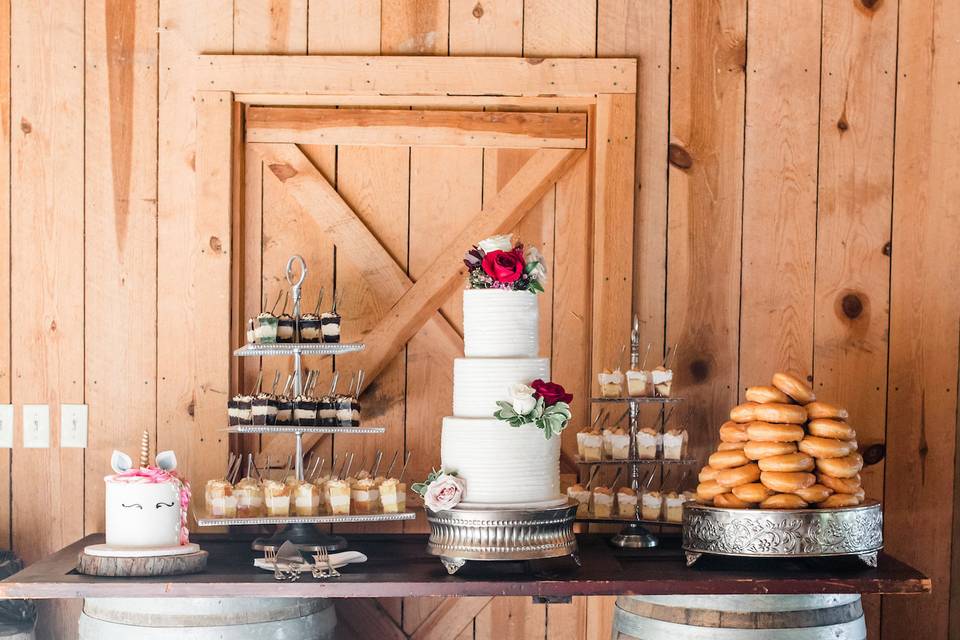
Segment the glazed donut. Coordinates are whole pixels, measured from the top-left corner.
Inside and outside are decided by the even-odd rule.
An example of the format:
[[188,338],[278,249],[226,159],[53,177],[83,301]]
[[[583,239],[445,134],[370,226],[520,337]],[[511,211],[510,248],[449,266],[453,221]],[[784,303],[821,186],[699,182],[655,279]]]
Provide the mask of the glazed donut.
[[738,467],[721,470],[718,474],[715,480],[720,486],[731,488],[746,484],[757,482],[760,477],[760,468],[755,462]]
[[813,471],[815,464],[813,458],[805,453],[791,453],[786,455],[773,456],[760,459],[758,463],[759,469],[763,471],[794,472]]
[[699,473],[698,478],[699,482],[708,482],[715,479],[720,470],[707,465],[703,467]]
[[848,442],[831,438],[812,436],[808,436],[799,442],[798,446],[799,450],[812,456],[819,459],[834,458],[840,458],[848,455],[854,451]]
[[811,486],[797,491],[794,493],[799,496],[808,503],[817,503],[822,501],[835,492],[822,484],[815,484]]
[[816,401],[805,405],[809,419],[827,419],[846,420],[849,416],[847,410],[832,404],[820,401]]
[[825,459],[817,459],[816,462],[817,469],[826,475],[836,478],[851,478],[857,475],[863,466],[863,459],[861,455],[857,453],[853,453],[847,456]]
[[720,442],[717,448],[718,451],[741,450],[745,447],[746,442]]
[[816,397],[811,387],[805,381],[798,377],[788,373],[777,372],[772,376],[772,385],[792,398],[799,403],[805,405],[815,401]]
[[799,472],[785,472],[765,471],[761,473],[761,482],[767,487],[775,492],[786,493],[793,493],[811,486],[815,483],[816,479],[813,473]]
[[865,491],[861,488],[854,494],[857,498],[860,503],[863,503],[865,499]]
[[714,497],[714,506],[735,509],[743,509],[750,508],[750,504],[738,498],[732,493],[724,493]]
[[834,493],[854,494],[861,490],[861,478],[859,474],[849,478],[838,478],[818,472],[817,477],[819,483],[831,489]]
[[709,503],[718,495],[727,492],[728,489],[717,484],[715,480],[705,482],[701,482],[697,487],[697,491],[696,491],[698,500]]
[[773,492],[762,484],[757,482],[737,486],[732,489],[732,493],[741,500],[748,503],[759,503],[771,496]]
[[799,509],[807,507],[807,502],[797,494],[782,493],[778,493],[771,496],[760,503],[760,508],[765,509]]
[[742,466],[751,462],[745,455],[742,450],[733,450],[729,451],[719,451],[709,456],[709,466],[719,469],[725,469]]
[[807,417],[806,410],[801,406],[792,404],[774,403],[759,404],[752,410],[756,420],[773,423],[802,424],[806,421]]
[[856,506],[860,504],[860,501],[856,495],[848,494],[835,493],[816,505],[819,508],[838,508]]
[[797,451],[797,445],[793,442],[776,442],[752,441],[745,443],[744,450],[745,455],[752,460],[757,460],[768,457],[790,454]]
[[754,413],[755,409],[760,405],[754,402],[747,402],[738,405],[731,409],[729,417],[732,422],[739,423],[747,423],[756,419]]
[[791,403],[791,398],[777,388],[770,386],[752,386],[747,389],[745,393],[745,400],[758,403]]
[[838,420],[822,418],[811,419],[807,425],[807,429],[809,433],[815,436],[826,438],[832,438],[847,441],[855,440],[856,436],[855,430],[846,423]]
[[726,421],[720,428],[720,440],[723,442],[733,443],[740,442],[746,442],[748,439],[746,432],[745,426],[732,421]]
[[802,426],[795,424],[773,424],[758,421],[749,423],[747,427],[747,433],[751,441],[768,442],[793,442],[802,440],[805,434]]

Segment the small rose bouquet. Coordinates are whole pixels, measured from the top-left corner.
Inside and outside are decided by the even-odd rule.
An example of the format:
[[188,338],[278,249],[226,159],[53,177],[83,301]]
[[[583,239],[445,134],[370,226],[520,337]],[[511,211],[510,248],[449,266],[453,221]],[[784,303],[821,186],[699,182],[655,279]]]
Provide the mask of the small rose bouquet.
[[532,424],[543,431],[546,439],[562,432],[572,416],[569,405],[573,398],[560,384],[536,379],[530,385],[516,384],[510,387],[510,402],[498,401],[499,410],[494,413],[494,417],[516,427],[528,424]]
[[495,288],[513,290],[525,290],[535,293],[543,292],[547,276],[547,272],[543,257],[535,247],[525,247],[522,243],[514,244],[510,234],[494,236],[480,242],[465,254],[464,262],[468,270],[470,288],[479,289]]
[[456,472],[434,469],[428,475],[425,481],[421,483],[415,483],[411,486],[412,490],[422,497],[426,507],[434,511],[450,510],[461,502],[465,488],[465,484],[463,480],[457,477]]

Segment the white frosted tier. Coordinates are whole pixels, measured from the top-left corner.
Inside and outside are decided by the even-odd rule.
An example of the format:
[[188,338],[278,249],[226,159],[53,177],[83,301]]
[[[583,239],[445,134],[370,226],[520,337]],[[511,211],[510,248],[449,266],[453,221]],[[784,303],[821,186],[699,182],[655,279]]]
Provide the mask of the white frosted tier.
[[172,547],[180,544],[181,513],[179,487],[170,482],[152,483],[128,483],[107,481],[105,498],[106,510],[106,544],[112,547]]
[[464,352],[467,357],[531,358],[539,355],[539,321],[537,296],[527,291],[517,291],[497,289],[469,289],[464,292],[463,306],[464,314]]
[[453,412],[455,417],[476,418],[490,418],[498,408],[496,404],[497,400],[509,400],[509,386],[519,383],[527,384],[536,379],[549,380],[549,358],[457,358],[454,363],[454,379]]
[[441,456],[443,469],[455,471],[465,482],[464,502],[474,504],[523,505],[560,499],[559,472],[560,438],[544,439],[542,431],[532,426],[514,427],[495,419],[479,419],[447,417],[443,421],[441,440]]

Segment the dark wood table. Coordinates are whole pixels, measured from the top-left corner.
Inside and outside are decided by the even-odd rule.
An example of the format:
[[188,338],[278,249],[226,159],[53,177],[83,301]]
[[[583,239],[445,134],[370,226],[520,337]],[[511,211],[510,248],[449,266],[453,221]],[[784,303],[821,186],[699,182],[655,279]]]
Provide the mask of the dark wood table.
[[276,582],[271,573],[253,568],[254,554],[247,539],[202,534],[193,537],[210,555],[206,572],[194,575],[158,578],[111,578],[82,576],[73,570],[79,552],[85,545],[103,542],[102,533],[86,537],[0,583],[0,598],[163,597],[233,597],[256,596],[293,597],[496,596],[532,596],[541,600],[563,599],[576,595],[791,594],[846,593],[916,594],[931,591],[931,580],[913,568],[888,555],[880,554],[878,568],[869,568],[853,558],[806,560],[756,560],[705,556],[692,568],[687,568],[677,538],[663,538],[661,548],[641,551],[623,551],[610,546],[606,535],[578,535],[582,565],[579,569],[567,558],[525,563],[468,563],[457,575],[449,576],[437,558],[427,554],[425,535],[349,535],[350,548],[368,555],[368,563],[342,568],[342,578],[320,581],[306,573],[298,583]]

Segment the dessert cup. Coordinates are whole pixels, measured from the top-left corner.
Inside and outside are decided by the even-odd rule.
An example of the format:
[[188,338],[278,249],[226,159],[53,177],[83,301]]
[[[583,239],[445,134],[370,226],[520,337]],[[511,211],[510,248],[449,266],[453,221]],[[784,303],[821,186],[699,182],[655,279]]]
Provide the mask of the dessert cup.
[[567,489],[567,497],[577,502],[577,516],[587,516],[589,512],[589,506],[591,493],[579,484],[575,484]]
[[636,492],[629,487],[620,487],[617,491],[617,513],[620,518],[636,518],[638,500]]
[[278,411],[276,398],[270,394],[261,392],[255,396],[251,403],[251,416],[252,424],[257,425],[272,425],[276,424],[276,416]]
[[611,517],[613,506],[614,498],[612,490],[607,487],[598,487],[593,490],[593,513],[596,518],[607,518]]
[[663,436],[663,455],[664,459],[673,460],[679,460],[684,458],[686,455],[688,436],[686,429],[669,429]]
[[298,481],[295,485],[293,490],[295,515],[300,516],[315,516],[319,514],[320,508],[320,498],[319,489],[315,484],[305,481]]
[[651,371],[651,376],[654,386],[655,392],[658,397],[670,397],[672,384],[673,374],[672,370],[660,366]]
[[343,427],[348,427],[352,426],[352,398],[349,396],[339,396],[336,401],[336,425]]
[[233,494],[233,487],[229,482],[223,479],[214,479],[207,482],[205,489],[205,499],[208,513],[211,517],[222,518],[229,518],[236,517],[237,509],[237,499]]
[[382,481],[379,485],[379,496],[383,513],[397,513],[401,512],[400,505],[401,502],[398,495],[399,485],[398,479],[391,478]]
[[228,424],[231,426],[236,426],[240,424],[241,412],[240,406],[243,399],[243,395],[237,394],[228,401]]
[[323,313],[320,318],[322,341],[325,343],[339,343],[341,336],[341,316],[335,311]]
[[345,480],[330,480],[326,486],[327,494],[328,498],[329,510],[332,515],[347,515],[350,513],[351,501],[351,490],[350,486]]
[[277,404],[277,411],[275,419],[275,423],[278,425],[289,425],[293,423],[293,417],[295,406],[295,402],[290,398],[285,396],[278,399]]
[[295,402],[294,417],[294,422],[299,426],[317,426],[318,403],[316,399],[304,396],[298,396]]
[[296,320],[290,315],[285,313],[278,317],[276,341],[280,343],[292,343],[295,341],[296,331]]
[[661,440],[660,433],[650,427],[644,427],[639,430],[636,437],[637,443],[637,454],[639,459],[648,460],[656,459],[658,456],[658,451]]
[[663,495],[663,519],[672,523],[678,523],[682,522],[682,506],[685,500],[682,494],[679,495],[675,492],[671,491]]
[[601,397],[608,398],[620,398],[623,394],[623,373],[618,369],[612,372],[606,370],[598,375],[598,380],[600,387]]
[[649,397],[653,396],[655,392],[653,384],[651,379],[650,372],[641,370],[629,370],[626,372],[627,392],[630,397]]
[[234,489],[234,494],[237,498],[237,517],[259,517],[263,515],[264,511],[264,494],[259,482],[252,478],[243,478]]
[[584,435],[584,444],[582,460],[593,462],[602,460],[602,450],[603,442],[601,433],[598,431],[592,431]]
[[256,342],[262,344],[272,344],[277,342],[278,318],[269,312],[263,312],[257,316],[255,335]]
[[355,513],[364,514],[375,513],[379,507],[380,493],[373,478],[368,478],[359,479],[352,485],[351,492],[351,497]]
[[287,484],[273,480],[263,480],[264,502],[267,516],[272,517],[288,517],[290,514],[290,488]]
[[300,317],[299,324],[300,341],[306,343],[316,343],[321,341],[321,321],[320,317],[312,313],[307,313]]
[[318,423],[323,426],[337,426],[337,411],[336,398],[328,395],[321,397],[318,403]]
[[602,456],[606,459],[610,459],[613,457],[612,452],[613,446],[611,437],[613,433],[613,431],[609,429],[602,429],[601,433],[602,441]]
[[654,521],[660,519],[663,502],[662,496],[659,491],[648,491],[643,493],[641,500],[641,511],[642,519]]
[[612,431],[610,436],[611,450],[611,459],[624,460],[629,459],[630,437],[624,428],[620,427]]

